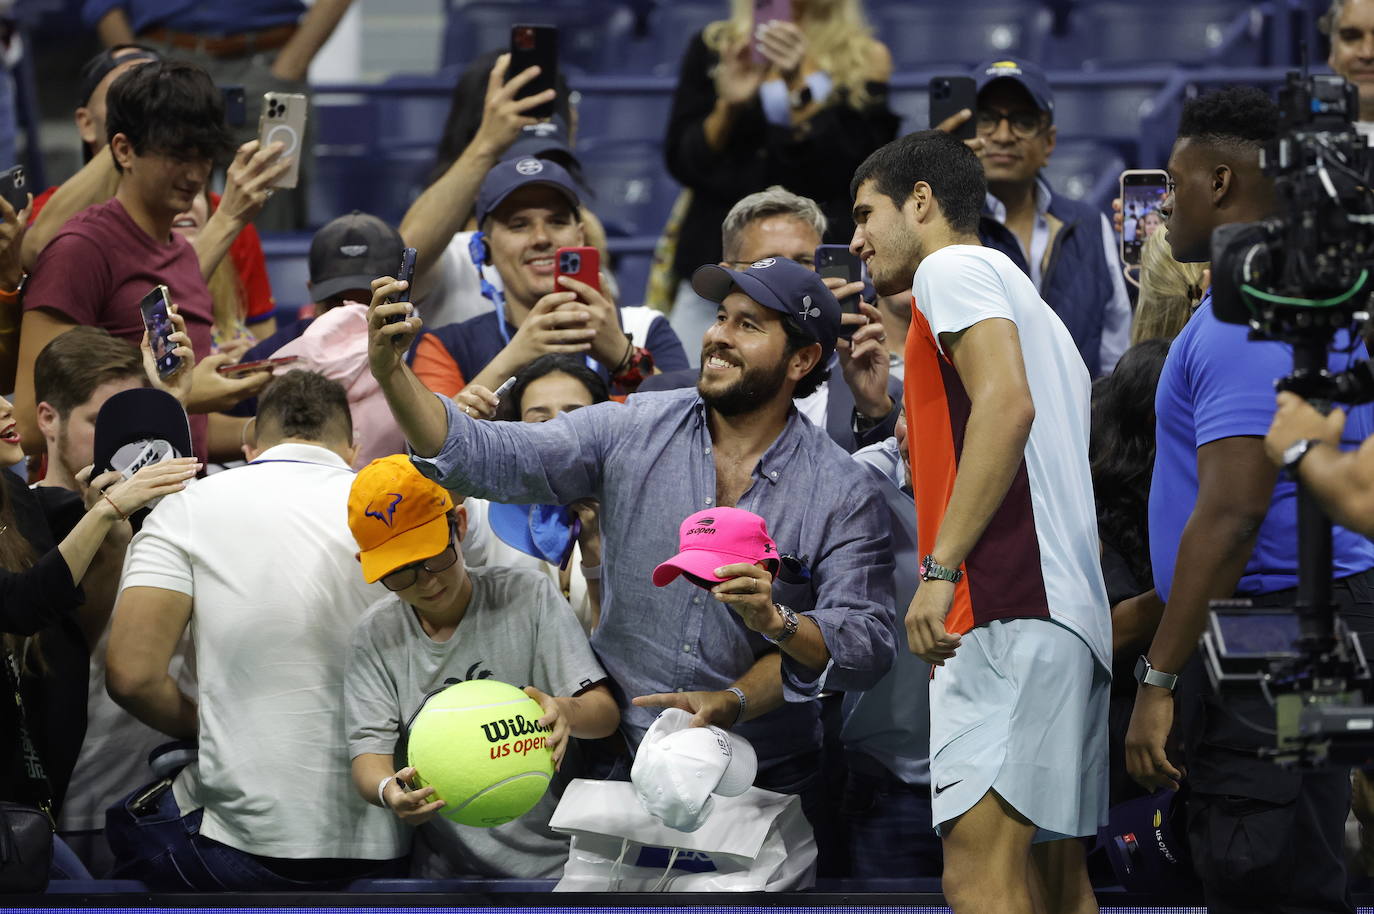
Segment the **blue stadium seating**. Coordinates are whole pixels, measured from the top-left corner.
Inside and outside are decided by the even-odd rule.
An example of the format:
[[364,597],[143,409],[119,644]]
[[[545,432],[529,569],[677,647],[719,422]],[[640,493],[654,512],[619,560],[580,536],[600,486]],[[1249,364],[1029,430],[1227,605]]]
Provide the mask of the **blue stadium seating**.
[[445,0],[447,16],[441,56],[442,67],[461,67],[486,50],[508,48],[510,40],[510,27],[516,23],[553,25],[559,28],[559,66],[571,71],[596,72],[603,70],[629,35],[633,16],[623,5],[603,0],[543,0],[537,6],[521,0]]
[[1067,38],[1055,44],[1055,65],[1101,68],[1148,63],[1258,65],[1265,57],[1264,18],[1258,4],[1233,0],[1142,2],[1135,0],[1100,0],[1076,5],[1070,17],[1071,30]]
[[1073,199],[1083,200],[1105,208],[1117,194],[1119,174],[1127,165],[1117,148],[1090,140],[1071,140],[1058,143],[1049,163],[1043,171],[1044,176],[1055,191]]
[[600,143],[611,140],[650,140],[661,143],[666,129],[675,80],[659,77],[601,77],[578,79],[573,85],[579,96],[577,133],[579,149],[589,143]]
[[678,187],[667,173],[656,141],[607,141],[588,145],[582,149],[581,157],[592,198],[589,203],[606,227],[608,234],[626,236],[658,233],[678,193]]
[[956,3],[891,3],[870,11],[876,34],[890,49],[897,70],[954,68],[957,73],[989,57],[1002,55],[1038,58],[1050,23],[1048,12],[1035,3],[990,3],[973,1]]

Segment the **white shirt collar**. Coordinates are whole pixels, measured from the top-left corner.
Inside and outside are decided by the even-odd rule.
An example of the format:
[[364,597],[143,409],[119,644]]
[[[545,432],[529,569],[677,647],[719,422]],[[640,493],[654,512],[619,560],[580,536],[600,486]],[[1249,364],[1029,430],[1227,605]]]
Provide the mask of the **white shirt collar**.
[[283,443],[265,450],[253,463],[269,461],[289,461],[315,464],[353,471],[348,463],[336,453],[320,445],[297,443]]

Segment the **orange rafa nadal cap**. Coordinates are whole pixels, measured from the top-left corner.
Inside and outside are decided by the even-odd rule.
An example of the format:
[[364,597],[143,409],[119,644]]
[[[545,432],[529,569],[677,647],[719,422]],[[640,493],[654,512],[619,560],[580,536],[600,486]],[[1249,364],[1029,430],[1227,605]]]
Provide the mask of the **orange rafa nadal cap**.
[[450,524],[447,516],[454,503],[445,489],[422,475],[405,455],[393,455],[374,460],[357,473],[351,487],[348,505],[348,522],[359,548],[364,579],[371,583],[404,566],[433,557],[444,551],[450,540]]

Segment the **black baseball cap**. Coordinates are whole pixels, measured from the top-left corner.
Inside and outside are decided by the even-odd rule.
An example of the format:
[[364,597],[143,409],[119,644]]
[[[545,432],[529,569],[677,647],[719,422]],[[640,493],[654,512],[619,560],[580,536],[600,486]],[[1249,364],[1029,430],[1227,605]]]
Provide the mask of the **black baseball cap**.
[[1038,108],[1052,116],[1054,111],[1054,96],[1048,80],[1041,68],[1031,62],[1018,58],[1001,58],[986,61],[975,68],[974,74],[977,90],[980,94],[990,84],[1001,79],[1010,79],[1025,88]]
[[104,50],[87,61],[82,69],[79,93],[79,107],[85,107],[90,103],[91,97],[99,83],[112,71],[118,67],[134,61],[156,61],[162,59],[155,51],[141,45],[125,44]]
[[367,290],[376,277],[397,275],[405,245],[399,233],[381,218],[355,210],[322,226],[312,240],[309,256],[309,266],[312,298],[316,301],[324,301],[344,292],[356,289]]
[[93,477],[113,469],[121,472],[173,458],[193,456],[190,428],[186,412],[179,401],[168,392],[154,388],[134,388],[114,394],[100,408],[95,423],[93,453]]
[[575,182],[565,168],[555,162],[530,156],[507,159],[494,166],[485,177],[479,190],[476,208],[477,224],[481,227],[486,219],[510,194],[523,187],[534,184],[542,184],[560,191],[568,200],[574,210],[578,210],[580,201]]
[[700,266],[692,275],[692,287],[697,294],[710,301],[719,303],[733,291],[739,291],[760,304],[778,312],[822,345],[824,361],[829,359],[840,331],[842,310],[837,300],[815,271],[789,259],[778,257],[757,261],[745,270],[737,271],[713,264]]
[[[551,119],[524,126],[517,137],[504,154],[503,159],[516,159],[528,157],[547,158],[554,156],[562,157],[574,162],[578,162],[569,142],[569,130],[565,119],[556,113]],[[554,158],[555,163],[563,165],[562,158]]]

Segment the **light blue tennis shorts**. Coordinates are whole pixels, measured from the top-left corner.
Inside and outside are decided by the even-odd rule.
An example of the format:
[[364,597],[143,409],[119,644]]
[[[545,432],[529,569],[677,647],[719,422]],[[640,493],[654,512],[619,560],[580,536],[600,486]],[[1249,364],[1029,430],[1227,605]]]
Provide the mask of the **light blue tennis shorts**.
[[935,671],[930,690],[932,807],[937,828],[970,810],[991,789],[1037,827],[1035,843],[1096,834],[1108,812],[1108,759],[1107,726],[1111,675],[1095,659],[1085,642],[1069,629],[1051,620],[1026,618],[994,621],[965,634],[954,658]]

